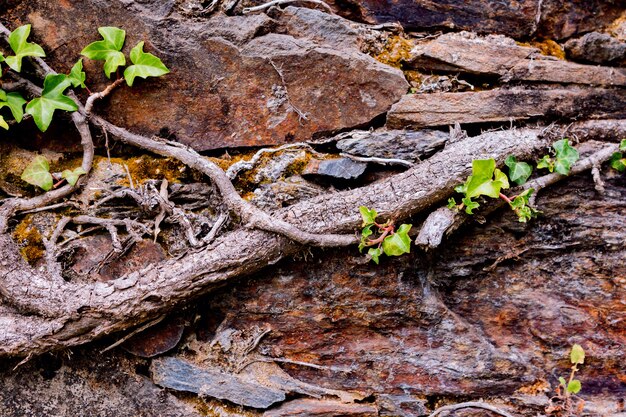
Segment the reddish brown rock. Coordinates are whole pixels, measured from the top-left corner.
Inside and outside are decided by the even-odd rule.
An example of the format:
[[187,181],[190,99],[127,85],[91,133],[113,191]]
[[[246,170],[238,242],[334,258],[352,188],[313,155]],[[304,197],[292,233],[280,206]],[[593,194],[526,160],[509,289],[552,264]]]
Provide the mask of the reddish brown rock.
[[[348,31],[339,18],[325,21],[323,32],[330,38],[315,36],[313,29],[308,34],[294,30],[295,36],[269,33],[275,23],[265,15],[233,16],[216,15],[201,22],[179,15],[173,3],[115,1],[107,3],[106,13],[102,13],[102,4],[95,0],[80,3],[37,1],[11,3],[3,14],[11,29],[27,22],[33,25],[33,36],[49,54],[48,63],[62,71],[70,69],[84,46],[98,38],[97,26],[110,25],[123,27],[127,32],[126,51],[140,40],[148,41],[145,49],[160,56],[172,72],[163,78],[142,81],[132,89],[125,87],[118,89],[107,102],[98,104],[98,111],[113,122],[138,132],[150,134],[168,133],[199,150],[238,146],[256,146],[306,140],[315,134],[366,124],[385,111],[407,91],[408,85],[401,72],[376,61],[353,46],[355,33]],[[101,62],[86,62],[89,86],[94,90],[103,88],[106,81],[101,74]],[[303,13],[296,16],[299,22],[308,21],[311,27],[321,24],[319,16]]]

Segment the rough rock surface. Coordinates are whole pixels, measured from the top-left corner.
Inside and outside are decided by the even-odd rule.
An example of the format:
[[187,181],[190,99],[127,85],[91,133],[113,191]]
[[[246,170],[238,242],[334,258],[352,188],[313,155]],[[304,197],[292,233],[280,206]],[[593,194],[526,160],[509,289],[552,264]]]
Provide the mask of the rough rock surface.
[[385,130],[372,132],[364,131],[352,131],[339,135],[334,139],[339,139],[336,146],[342,151],[349,154],[366,157],[389,158],[401,159],[408,161],[416,161],[421,158],[429,156],[444,146],[451,135],[442,131],[425,129],[419,131]]
[[609,35],[596,32],[591,32],[579,38],[568,40],[565,44],[565,48],[570,58],[578,60],[600,64],[606,64],[615,63],[619,64],[626,61],[626,42],[620,41]]
[[433,29],[442,28],[468,30],[483,33],[499,33],[519,38],[538,34],[547,38],[562,39],[604,26],[610,25],[624,9],[620,2],[606,1],[591,2],[583,0],[568,1],[554,0],[524,0],[512,2],[506,2],[482,0],[445,0],[436,2],[425,0],[363,0],[333,0],[328,3],[334,4],[339,13],[352,18],[375,23],[394,22],[398,21],[410,29]]
[[[239,146],[256,146],[306,140],[316,133],[332,131],[365,124],[386,111],[409,87],[400,71],[380,63],[360,51],[355,44],[356,35],[341,18],[326,19],[323,29],[319,28],[320,12],[299,12],[291,7],[291,23],[280,25],[265,15],[235,16],[216,15],[199,21],[177,14],[174,1],[127,2],[118,0],[103,5],[97,0],[78,3],[38,1],[10,3],[2,18],[12,27],[31,22],[34,37],[49,53],[49,63],[60,70],[69,70],[84,46],[98,38],[97,27],[106,25],[121,26],[127,31],[126,51],[142,39],[147,42],[146,49],[160,56],[172,72],[167,77],[138,84],[137,88],[120,88],[98,110],[113,122],[142,133],[169,135],[200,150]],[[86,62],[89,87],[95,91],[104,87],[106,80],[101,73],[101,62]],[[271,33],[272,29],[285,32],[285,28],[294,27],[294,33]],[[307,25],[318,28],[316,33],[305,29]]]

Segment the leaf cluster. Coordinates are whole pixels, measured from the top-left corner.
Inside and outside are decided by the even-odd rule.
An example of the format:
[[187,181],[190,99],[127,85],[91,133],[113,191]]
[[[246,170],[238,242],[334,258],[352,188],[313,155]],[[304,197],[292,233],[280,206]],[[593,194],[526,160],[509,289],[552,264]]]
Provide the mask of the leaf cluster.
[[65,179],[70,186],[75,186],[81,175],[85,175],[86,171],[81,167],[76,168],[72,170],[65,170],[59,174],[51,174],[48,160],[43,155],[37,155],[31,162],[22,173],[21,179],[29,184],[34,185],[46,191],[48,191],[53,188],[55,179]]
[[547,169],[551,172],[556,172],[562,175],[569,175],[572,166],[579,158],[579,153],[575,148],[571,146],[568,139],[563,139],[553,143],[551,151],[552,156],[548,155],[544,155],[541,159],[537,161],[537,169]]
[[389,220],[381,224],[376,222],[377,215],[377,211],[361,205],[360,212],[363,220],[362,227],[361,240],[358,251],[362,252],[364,248],[369,248],[367,255],[378,265],[380,256],[384,254],[388,256],[400,256],[406,253],[410,253],[411,240],[408,234],[413,225],[409,224],[402,224],[396,231],[392,221]]
[[[124,30],[114,27],[101,27],[97,29],[103,39],[92,43],[86,46],[80,53],[89,59],[105,61],[103,67],[104,72],[107,78],[111,78],[111,74],[117,71],[119,67],[126,65],[126,57],[121,51],[125,43],[126,33]],[[125,69],[123,75],[129,87],[132,86],[136,77],[144,78],[161,76],[170,72],[160,59],[152,54],[143,52],[144,42],[142,41],[130,50],[130,61],[133,63]]]

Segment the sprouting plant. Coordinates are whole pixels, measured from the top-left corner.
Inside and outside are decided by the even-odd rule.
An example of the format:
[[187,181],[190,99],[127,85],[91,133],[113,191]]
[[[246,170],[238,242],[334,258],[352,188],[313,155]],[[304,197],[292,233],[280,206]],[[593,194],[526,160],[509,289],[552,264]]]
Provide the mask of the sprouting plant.
[[620,143],[620,147],[619,148],[620,152],[616,152],[611,156],[610,163],[611,167],[619,172],[626,172],[626,156],[622,152],[626,151],[626,139],[622,139]]
[[64,180],[73,187],[77,182],[80,176],[86,174],[85,170],[81,167],[70,170],[66,169],[60,173],[50,173],[50,168],[49,163],[45,157],[41,155],[37,155],[31,162],[22,173],[21,179],[30,184],[41,188],[45,191],[49,191],[55,185],[55,181],[60,182]]
[[[499,198],[507,202],[511,208],[517,215],[520,222],[526,222],[537,215],[538,211],[529,205],[529,199],[534,190],[528,189],[515,196],[509,197],[505,195],[501,191],[510,187],[508,176],[496,168],[495,159],[473,160],[472,165],[472,173],[463,184],[456,187],[455,191],[464,195],[459,205],[453,197],[448,200],[448,208],[455,210],[465,209],[466,214],[474,214],[473,210],[477,209],[481,204],[473,199],[483,196],[494,198]],[[507,158],[510,174],[519,184],[523,184],[533,171],[528,164],[517,162],[514,157]]]
[[574,409],[578,413],[582,412],[584,405],[584,401],[576,396],[582,389],[582,385],[579,379],[575,379],[576,373],[579,371],[578,366],[583,364],[585,359],[585,353],[583,348],[578,344],[573,344],[570,354],[570,361],[572,364],[570,375],[567,380],[563,377],[558,378],[559,383],[556,389],[556,395],[550,400],[550,404],[546,410],[548,415],[565,416],[570,416],[574,415]]
[[552,145],[552,152],[553,156],[545,155],[537,162],[537,169],[548,169],[550,173],[555,171],[563,175],[568,175],[572,166],[579,158],[579,153],[575,148],[571,146],[568,139],[563,139],[556,142]]
[[[67,74],[48,74],[45,78],[41,97],[35,97],[29,101],[25,100],[19,92],[6,92],[0,89],[0,109],[7,107],[16,124],[22,122],[24,113],[31,115],[38,129],[44,132],[48,129],[57,110],[72,112],[78,110],[78,106],[72,98],[65,93],[68,88],[85,88],[86,75],[83,69],[83,62],[80,58]],[[119,67],[126,65],[126,58],[121,51],[124,45],[126,34],[124,30],[114,27],[99,27],[98,31],[104,39],[90,44],[80,52],[89,59],[105,61],[103,69],[107,77],[118,71]],[[42,156],[36,156],[22,174],[22,179],[47,191],[64,181],[73,186],[85,172],[82,168],[50,174],[48,161]],[[143,51],[144,42],[140,41],[130,52],[130,60],[132,64],[125,69],[123,76],[128,86],[132,86],[136,77],[144,78],[161,76],[170,72],[158,57]],[[9,45],[15,55],[5,56],[0,52],[0,66],[4,62],[12,71],[21,72],[23,57],[45,57],[45,51],[36,43],[28,42],[31,26],[23,25],[14,30],[9,37]],[[0,127],[8,130],[10,126],[4,117],[10,113],[0,114]],[[119,77],[115,85],[119,84],[123,78]]]
[[408,234],[412,226],[411,224],[402,224],[396,231],[393,220],[389,219],[383,223],[377,223],[376,219],[378,215],[376,211],[361,205],[360,211],[363,221],[362,225],[361,242],[359,246],[359,251],[363,251],[364,248],[369,247],[368,251],[368,255],[377,265],[379,262],[379,257],[383,254],[390,256],[399,256],[405,253],[410,253],[411,240]]

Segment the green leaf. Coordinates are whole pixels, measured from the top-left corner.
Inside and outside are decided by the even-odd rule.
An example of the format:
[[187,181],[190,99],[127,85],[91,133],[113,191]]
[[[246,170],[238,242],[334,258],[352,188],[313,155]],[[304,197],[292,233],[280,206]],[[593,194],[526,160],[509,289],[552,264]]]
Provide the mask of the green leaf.
[[571,381],[570,381],[567,386],[567,392],[569,393],[576,394],[581,391],[582,386],[580,381],[575,379]]
[[518,162],[514,156],[510,156],[505,160],[505,164],[509,169],[509,177],[511,181],[518,185],[524,184],[528,179],[532,173],[532,169],[531,165],[525,162]]
[[409,230],[411,229],[412,225],[408,224],[403,224],[394,234],[385,238],[382,243],[382,248],[384,253],[389,256],[399,256],[405,253],[410,253],[411,238],[408,235]]
[[169,70],[162,62],[159,58],[149,53],[145,53],[143,50],[144,42],[140,41],[130,52],[130,58],[134,65],[127,67],[124,72],[124,76],[128,85],[132,87],[135,77],[145,78],[150,77],[156,77],[164,75],[170,72]]
[[[5,61],[5,59],[1,51],[0,53],[0,63]],[[0,71],[0,75],[1,77],[1,73]]]
[[585,353],[582,347],[578,344],[574,344],[571,351],[570,355],[570,359],[572,364],[583,364],[585,359]]
[[53,186],[53,178],[49,171],[49,164],[47,160],[44,156],[38,155],[32,161],[26,168],[21,175],[21,179],[28,183],[39,187],[48,192]]
[[86,75],[83,69],[82,57],[74,65],[70,71],[69,76],[68,74],[68,79],[71,83],[73,87],[77,87],[86,88],[84,82],[86,78]]
[[39,44],[27,42],[27,39],[30,33],[31,25],[27,24],[19,27],[12,32],[9,37],[9,43],[16,56],[9,56],[5,58],[6,64],[12,69],[17,72],[21,72],[22,59],[29,56],[38,57],[45,57],[45,53]]
[[558,379],[561,385],[563,385],[565,387],[567,383],[567,382],[563,377],[559,377]]
[[626,159],[621,152],[615,152],[611,157],[610,161],[610,165],[611,167],[619,172],[625,172],[626,170]]
[[517,215],[519,222],[524,223],[537,216],[539,211],[528,205],[530,197],[535,190],[531,188],[526,190],[522,193],[516,196],[510,204],[511,207]]
[[477,202],[473,201],[468,197],[462,198],[462,202],[465,206],[465,212],[470,215],[474,214],[473,210],[479,207],[481,205]]
[[572,165],[579,159],[579,152],[575,148],[570,146],[568,139],[563,139],[558,141],[553,144],[553,149],[555,150],[556,154],[555,171],[563,175],[568,175]]
[[363,224],[362,225],[363,227],[369,224],[371,224],[375,223],[375,220],[377,216],[377,214],[376,210],[371,210],[368,208],[364,206],[360,206],[359,209],[360,212],[363,220]]
[[75,186],[80,176],[86,174],[86,171],[81,167],[79,167],[73,170],[64,170],[61,175],[71,186]]
[[8,123],[4,120],[3,116],[0,115],[0,127],[1,127],[7,130],[9,129],[9,127]]
[[549,155],[544,155],[541,159],[537,161],[537,167],[538,169],[542,169],[544,168],[549,170],[549,172],[553,172],[554,170],[554,163],[552,159]]
[[458,205],[454,197],[452,197],[448,199],[447,209],[448,208],[452,210],[456,209]]
[[622,139],[624,140],[621,140],[619,149],[621,150],[619,151],[626,151],[626,139]]
[[23,109],[24,104],[27,102],[18,92],[13,92],[6,94],[4,100],[0,102],[0,108],[5,107],[9,107],[13,117],[18,123],[22,121],[23,115],[24,114]]
[[52,120],[55,110],[77,111],[78,107],[72,99],[62,94],[71,83],[65,74],[60,74],[54,75],[50,74],[45,77],[43,91],[41,97],[31,100],[26,107],[26,113],[32,115],[36,125],[43,133],[47,130]]
[[7,99],[7,94],[4,90],[0,89],[0,101],[6,101]]
[[371,248],[368,250],[368,254],[371,258],[376,264],[379,264],[379,257],[382,255],[383,251],[381,248],[377,247],[378,248]]
[[[472,198],[484,195],[494,198],[498,198],[500,193],[501,188],[509,188],[508,180],[504,174],[499,170],[495,168],[495,159],[489,159],[487,160],[474,160],[472,163],[472,175],[467,178],[466,185],[465,194],[467,198]],[[491,178],[495,175],[495,180]]]
[[107,78],[110,78],[111,73],[115,72],[118,67],[126,64],[126,60],[124,54],[120,52],[124,44],[126,34],[124,30],[114,27],[100,27],[98,30],[104,40],[94,42],[86,46],[81,52],[81,54],[92,60],[105,60],[103,69]]

